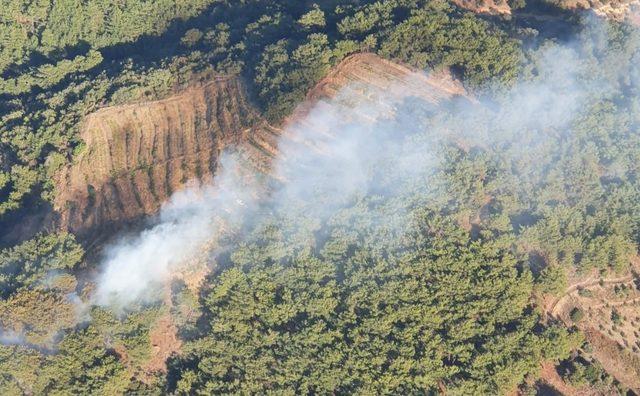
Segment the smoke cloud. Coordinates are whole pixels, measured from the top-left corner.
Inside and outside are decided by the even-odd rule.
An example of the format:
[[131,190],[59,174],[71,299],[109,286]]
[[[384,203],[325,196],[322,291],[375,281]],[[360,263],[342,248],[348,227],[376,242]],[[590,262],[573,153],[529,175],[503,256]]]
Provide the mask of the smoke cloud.
[[247,184],[241,176],[236,157],[230,153],[224,153],[220,160],[219,174],[212,185],[193,183],[188,187],[174,194],[168,202],[162,207],[154,225],[132,238],[123,238],[107,248],[102,272],[97,280],[97,289],[93,299],[95,304],[123,309],[135,303],[146,303],[161,299],[163,290],[162,286],[173,274],[196,256],[206,243],[220,233],[224,225],[236,224],[255,199],[255,189]]
[[608,32],[603,24],[591,22],[580,37],[569,43],[544,45],[532,55],[523,79],[497,96],[489,98],[467,95],[419,95],[435,89],[424,74],[416,73],[389,87],[378,87],[372,84],[354,83],[342,89],[333,99],[320,101],[284,129],[279,144],[279,155],[273,166],[273,179],[266,195],[258,185],[247,183],[240,170],[240,158],[232,152],[223,153],[218,175],[211,185],[195,185],[175,194],[162,209],[154,226],[131,238],[124,238],[108,248],[94,300],[95,304],[126,308],[137,302],[150,302],[161,298],[161,285],[227,227],[237,228],[248,222],[254,223],[275,214],[297,218],[301,213],[320,221],[355,199],[370,194],[383,194],[401,197],[419,186],[435,195],[440,195],[445,191],[436,176],[447,160],[445,146],[452,144],[465,149],[481,147],[498,162],[517,171],[524,184],[529,176],[539,173],[553,161],[550,139],[572,134],[572,124],[593,103],[616,99],[621,91],[640,92],[640,40],[636,31],[619,47],[610,49]]
[[0,329],[0,345],[25,345],[24,334],[18,332],[12,331],[4,331]]

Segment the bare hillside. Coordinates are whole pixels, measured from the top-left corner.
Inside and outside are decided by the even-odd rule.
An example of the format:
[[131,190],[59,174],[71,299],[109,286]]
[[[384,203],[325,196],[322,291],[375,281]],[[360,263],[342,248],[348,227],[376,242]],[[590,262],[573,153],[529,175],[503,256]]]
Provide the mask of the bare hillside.
[[60,227],[82,234],[98,227],[129,220],[154,213],[167,198],[191,179],[208,179],[213,175],[220,152],[226,145],[242,142],[259,123],[254,110],[247,102],[240,80],[233,78],[221,78],[206,84],[188,89],[167,99],[151,102],[106,108],[89,115],[84,122],[81,135],[86,145],[84,150],[72,165],[62,171],[58,178],[55,208],[60,214]]
[[482,14],[499,15],[507,15],[511,14],[511,8],[506,0],[480,0],[452,0],[453,3],[459,7],[473,12]]
[[384,60],[372,54],[356,54],[345,59],[309,93],[308,98],[280,128],[270,126],[258,116],[256,111],[248,101],[241,81],[237,78],[223,78],[190,88],[169,98],[157,101],[104,108],[88,116],[84,122],[81,136],[87,146],[72,165],[66,168],[58,175],[55,208],[59,215],[59,226],[82,235],[155,213],[168,197],[191,180],[209,180],[215,173],[218,157],[224,148],[233,148],[241,153],[249,170],[268,173],[272,159],[278,154],[278,141],[290,137],[281,135],[291,124],[296,123],[313,104],[332,97],[345,86],[356,87],[363,84],[385,90],[391,95],[416,96],[434,103],[454,95],[463,95],[465,89],[446,72],[435,73],[431,76],[418,74],[411,68]]

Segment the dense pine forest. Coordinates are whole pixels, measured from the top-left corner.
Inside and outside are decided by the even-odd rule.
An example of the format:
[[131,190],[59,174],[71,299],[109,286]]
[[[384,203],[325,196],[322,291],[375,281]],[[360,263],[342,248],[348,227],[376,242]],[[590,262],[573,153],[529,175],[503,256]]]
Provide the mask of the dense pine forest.
[[[3,0],[0,22],[0,393],[9,395],[134,394],[540,394],[552,384],[544,369],[550,366],[564,387],[602,394],[637,394],[632,376],[640,377],[640,337],[640,308],[630,305],[640,284],[635,277],[640,230],[640,28],[543,2],[508,2],[512,15],[486,15],[440,0],[334,0],[321,2],[264,0],[27,1]],[[206,277],[196,291],[183,279],[172,279],[167,294],[119,309],[94,301],[105,243],[129,234],[112,233],[97,241],[58,228],[52,203],[58,191],[56,175],[89,150],[80,133],[86,116],[105,107],[164,99],[191,86],[229,75],[240,79],[263,121],[282,129],[313,87],[349,56],[366,52],[425,73],[450,73],[465,93],[433,104],[414,96],[391,100],[388,93],[356,87],[371,101],[364,105],[348,92],[327,103],[329,110],[318,117],[340,137],[326,150],[346,150],[349,158],[304,153],[302,160],[282,162],[272,179],[265,175],[265,194],[254,202],[234,197],[243,212],[208,252]],[[602,288],[617,278],[625,279],[613,293],[626,303],[610,307],[610,328],[589,327],[590,314],[579,303],[569,306],[564,317],[553,311],[569,292],[589,299],[592,289],[571,286],[583,284]],[[612,371],[590,331],[620,335],[620,343],[610,355],[628,374]],[[168,319],[175,330],[175,351],[159,363],[152,356],[166,335],[155,330]],[[147,223],[117,231],[135,233]],[[310,145],[327,143],[305,135]],[[391,105],[393,116],[378,116]]]

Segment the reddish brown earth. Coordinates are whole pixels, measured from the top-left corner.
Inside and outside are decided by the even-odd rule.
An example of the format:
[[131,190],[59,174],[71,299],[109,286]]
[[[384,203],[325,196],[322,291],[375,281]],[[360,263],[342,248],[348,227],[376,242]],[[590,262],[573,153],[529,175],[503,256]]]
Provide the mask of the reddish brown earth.
[[455,5],[461,8],[471,11],[475,13],[495,15],[507,15],[511,14],[511,9],[506,0],[451,0]]
[[593,355],[611,375],[623,384],[636,392],[640,392],[640,358],[635,354],[629,351],[615,341],[593,328],[586,327],[582,329],[585,335],[587,340],[593,348]]
[[559,374],[554,364],[549,362],[546,362],[542,364],[540,375],[540,380],[544,382],[563,395],[574,395],[578,396],[589,395],[589,392],[581,391],[577,389],[570,384],[566,383]]
[[86,147],[73,163],[58,175],[54,208],[59,214],[59,227],[83,235],[112,224],[117,224],[155,213],[163,202],[174,192],[193,179],[208,180],[213,176],[221,150],[230,145],[247,141],[249,136],[258,135],[261,128],[268,129],[248,102],[241,82],[236,78],[219,78],[206,84],[195,86],[165,100],[105,108],[90,115],[84,120],[81,135]]
[[170,315],[166,314],[159,319],[149,333],[152,349],[152,355],[146,366],[144,367],[145,371],[153,373],[156,372],[166,372],[166,362],[169,357],[180,351],[182,344],[181,340],[178,338],[177,329]]
[[466,93],[461,83],[453,78],[447,71],[440,71],[427,74],[421,73],[410,67],[402,64],[383,59],[374,54],[368,53],[363,53],[347,57],[313,88],[309,93],[306,100],[293,115],[293,119],[301,117],[301,111],[320,100],[334,97],[342,89],[350,85],[356,91],[360,85],[382,90],[388,95],[399,97],[415,96],[430,102],[436,103],[457,95],[465,95]]
[[462,85],[445,72],[434,73],[430,76],[417,73],[411,68],[384,60],[372,54],[356,54],[345,59],[309,93],[307,99],[286,122],[282,129],[272,127],[262,120],[248,100],[241,79],[232,77],[224,78],[194,86],[163,100],[104,108],[86,117],[80,133],[86,147],[73,163],[58,174],[54,208],[58,214],[58,227],[89,238],[93,237],[109,226],[117,226],[155,213],[172,193],[182,188],[190,180],[210,181],[215,173],[221,151],[230,147],[235,148],[245,160],[244,165],[252,172],[268,173],[272,159],[278,154],[278,139],[291,139],[291,136],[280,136],[287,126],[298,122],[313,104],[332,97],[346,85],[356,90],[361,86],[383,90],[390,95],[416,96],[434,103],[452,96],[465,94]]

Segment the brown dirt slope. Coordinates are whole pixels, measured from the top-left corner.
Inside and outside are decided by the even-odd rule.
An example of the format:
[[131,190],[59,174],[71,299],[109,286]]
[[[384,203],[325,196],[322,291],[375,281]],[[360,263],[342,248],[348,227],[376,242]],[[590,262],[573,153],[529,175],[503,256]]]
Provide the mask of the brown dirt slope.
[[[359,53],[346,58],[338,65],[309,92],[304,100],[285,121],[280,133],[279,143],[290,153],[295,152],[297,146],[305,146],[305,151],[310,147],[322,153],[326,147],[318,146],[319,141],[310,142],[303,140],[313,136],[324,136],[330,139],[341,131],[331,130],[325,123],[319,122],[317,116],[306,117],[311,110],[331,109],[331,104],[340,103],[351,111],[341,114],[343,121],[361,123],[373,120],[382,114],[371,114],[368,109],[375,108],[378,112],[394,114],[396,104],[407,98],[416,98],[435,104],[459,96],[467,97],[467,93],[461,83],[453,78],[447,70],[443,70],[426,74],[403,64],[383,59],[372,53]],[[375,106],[366,106],[370,103]]]
[[[445,71],[426,76],[408,67],[381,59],[374,54],[351,55],[342,62],[310,92],[306,100],[284,124],[281,129],[267,124],[249,102],[240,79],[229,77],[194,86],[166,99],[156,101],[104,108],[88,116],[84,121],[81,136],[86,146],[74,163],[61,171],[57,178],[57,194],[54,202],[59,227],[87,237],[93,237],[99,231],[155,213],[170,195],[191,180],[210,180],[215,173],[218,158],[223,148],[232,147],[241,154],[250,170],[268,174],[272,160],[278,153],[278,142],[294,138],[286,133],[290,125],[297,122],[311,106],[334,96],[344,87],[368,86],[383,90],[390,95],[416,96],[434,103],[458,95],[464,95],[464,88]],[[363,91],[363,100],[369,100]]]
[[402,97],[415,96],[434,103],[459,95],[465,95],[466,93],[461,83],[453,78],[449,72],[441,71],[428,74],[419,73],[409,66],[383,59],[372,53],[362,53],[347,57],[337,66],[309,92],[305,101],[298,110],[294,113],[293,118],[299,117],[301,111],[320,100],[333,97],[343,88],[350,85],[356,87],[365,83],[370,88],[377,88],[383,90],[388,94]]
[[507,15],[511,14],[511,8],[506,0],[452,0],[452,3],[459,7],[476,13],[494,15]]
[[167,198],[191,179],[208,179],[213,175],[220,152],[226,146],[243,141],[252,129],[258,129],[262,127],[255,111],[247,101],[240,81],[235,78],[219,78],[206,84],[193,87],[164,100],[105,108],[90,115],[85,119],[81,134],[86,146],[73,164],[62,171],[57,177],[57,194],[54,205],[59,214],[59,227],[81,234],[109,225],[128,221],[154,213]]

